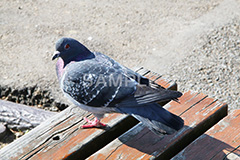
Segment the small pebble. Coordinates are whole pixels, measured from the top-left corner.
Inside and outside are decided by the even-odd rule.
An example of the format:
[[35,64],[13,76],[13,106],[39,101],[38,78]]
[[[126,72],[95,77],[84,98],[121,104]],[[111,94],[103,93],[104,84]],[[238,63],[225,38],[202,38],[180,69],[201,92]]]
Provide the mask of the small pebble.
[[177,80],[179,91],[185,92],[191,90],[198,92],[202,92],[208,95],[215,95],[211,98],[219,98],[220,101],[228,103],[229,109],[236,109],[240,107],[239,99],[240,87],[240,67],[239,69],[240,63],[239,39],[240,35],[240,20],[234,20],[234,22],[221,27],[214,30],[204,37],[205,41],[201,46],[193,50],[192,54],[186,58],[185,57],[184,61],[177,62],[172,66],[171,71],[170,79]]

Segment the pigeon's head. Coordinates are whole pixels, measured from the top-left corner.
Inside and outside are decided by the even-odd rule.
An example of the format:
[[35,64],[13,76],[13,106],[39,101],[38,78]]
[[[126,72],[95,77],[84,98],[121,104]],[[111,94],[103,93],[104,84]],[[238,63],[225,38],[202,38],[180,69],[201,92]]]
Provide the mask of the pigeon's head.
[[77,61],[87,59],[92,57],[93,55],[86,47],[76,40],[71,38],[60,38],[56,43],[56,50],[53,57],[52,56],[52,60],[57,59],[55,58],[61,57],[65,63],[68,63],[72,61]]

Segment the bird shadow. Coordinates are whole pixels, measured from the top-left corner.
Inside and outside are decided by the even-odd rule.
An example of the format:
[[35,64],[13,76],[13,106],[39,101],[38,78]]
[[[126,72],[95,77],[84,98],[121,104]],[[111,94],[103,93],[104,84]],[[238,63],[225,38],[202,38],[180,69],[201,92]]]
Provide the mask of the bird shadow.
[[[162,158],[166,159],[170,159],[173,157],[174,160],[179,159],[185,159],[186,154],[190,153],[199,159],[221,159],[228,160],[228,155],[233,152],[233,155],[240,156],[240,151],[238,147],[237,148],[233,147],[226,143],[218,139],[212,137],[206,134],[198,135],[195,132],[191,135],[184,134],[187,130],[191,130],[192,128],[188,126],[184,126],[180,131],[172,135],[159,136],[150,131],[148,128],[144,127],[141,131],[136,131],[140,128],[135,127],[126,134],[119,137],[118,139],[124,144],[131,148],[137,149],[140,152],[150,155],[154,157],[158,157],[164,150],[164,154],[161,154]],[[189,145],[191,142],[191,147],[184,148]],[[202,139],[199,141],[193,139],[197,139],[195,138]],[[184,152],[180,152],[180,151],[184,149]],[[169,145],[170,144],[173,146],[169,147]],[[191,157],[192,155],[186,155]],[[141,125],[137,127],[142,127]],[[174,157],[177,153],[178,155]]]
[[0,140],[0,144],[7,144],[12,142],[16,139],[16,135],[12,132],[11,133],[10,129],[6,128],[6,130],[4,134],[2,136],[1,134]]

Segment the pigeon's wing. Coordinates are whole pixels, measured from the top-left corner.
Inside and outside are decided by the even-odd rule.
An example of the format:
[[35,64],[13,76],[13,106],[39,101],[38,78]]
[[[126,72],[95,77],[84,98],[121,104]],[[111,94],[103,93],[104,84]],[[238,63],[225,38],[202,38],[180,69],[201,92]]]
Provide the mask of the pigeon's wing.
[[140,106],[148,104],[148,103],[165,101],[170,100],[174,100],[182,96],[182,93],[178,91],[168,90],[160,87],[158,88],[153,88],[149,86],[143,85],[137,85],[136,87],[136,91],[132,95],[125,98],[120,102],[117,105],[117,107],[125,107]]
[[61,87],[64,92],[70,96],[75,100],[80,103],[95,107],[100,107],[107,106],[113,101],[115,102],[128,96],[133,94],[135,92],[137,83],[133,80],[125,75],[122,70],[113,66],[109,65],[105,63],[102,63],[94,59],[95,60],[87,60],[73,63],[68,66],[62,78]]
[[146,84],[142,85],[136,82],[137,81],[126,74],[126,72],[134,72],[125,68],[115,61],[111,59],[105,58],[101,54],[100,59],[97,55],[95,59],[86,60],[72,63],[69,65],[64,73],[61,84],[61,87],[65,93],[72,97],[75,100],[80,103],[95,107],[122,107],[135,106],[135,107],[149,103],[159,101],[175,99],[181,96],[180,92],[168,90],[161,88],[152,88]]
[[98,60],[105,64],[109,66],[111,66],[122,71],[122,73],[123,73],[128,77],[135,80],[136,81],[140,84],[149,85],[149,79],[147,79],[147,78],[132,70],[122,65],[106,55],[99,52],[94,52],[95,55]]

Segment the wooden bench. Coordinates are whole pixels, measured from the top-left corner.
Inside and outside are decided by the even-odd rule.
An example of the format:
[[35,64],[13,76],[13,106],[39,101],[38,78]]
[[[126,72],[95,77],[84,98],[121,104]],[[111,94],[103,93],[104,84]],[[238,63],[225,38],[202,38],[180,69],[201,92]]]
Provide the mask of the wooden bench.
[[155,135],[140,123],[136,126],[124,134],[119,137],[87,159],[91,160],[106,159],[149,159],[153,158],[160,159],[169,159],[171,158],[183,149],[195,139],[201,135],[225,116],[227,115],[227,105],[211,98],[209,98],[205,95],[201,93],[195,93],[189,91],[179,98],[179,103],[173,101],[167,104],[164,108],[166,108],[173,113],[182,117],[185,122],[185,126],[181,130],[176,133],[172,135],[161,137]]
[[230,111],[229,115],[222,120],[217,124],[214,126],[204,134],[202,135],[189,145],[183,150],[174,157],[173,160],[177,160],[200,159],[223,160],[224,159],[239,160],[240,158],[240,109],[236,110],[234,110]]
[[[204,94],[188,91],[179,98],[179,102],[172,101],[163,107],[174,113],[182,117],[185,122],[185,126],[178,132],[172,135],[161,137],[155,135],[135,119],[130,116],[119,114],[109,114],[102,120],[109,125],[106,129],[81,129],[80,126],[84,124],[83,117],[88,116],[90,119],[94,117],[85,111],[82,111],[79,107],[71,106],[54,116],[45,121],[31,131],[0,150],[0,159],[86,159],[141,159],[185,159],[192,159],[198,158],[196,152],[197,147],[206,145],[208,141],[207,137],[212,136],[224,145],[215,150],[220,154],[209,153],[209,155],[217,157],[222,156],[220,152],[230,155],[239,155],[239,147],[239,129],[235,128],[236,132],[234,132],[233,142],[229,143],[229,138],[224,138],[224,134],[229,134],[229,126],[225,125],[234,123],[234,127],[239,127],[239,118],[233,118],[240,115],[239,111],[236,111],[222,121],[218,125],[214,125],[227,115],[227,105]],[[176,90],[177,86],[175,82],[168,80],[162,76],[143,68],[137,68],[137,72],[147,77],[153,82],[166,88]],[[199,155],[204,155],[213,145],[200,151]],[[233,146],[230,150],[223,150],[225,144]],[[221,136],[217,135],[216,131],[221,132]],[[200,143],[202,139],[206,139],[204,142]],[[206,131],[213,126],[212,130]],[[221,128],[223,124],[225,128]]]
[[[91,114],[81,110],[80,107],[72,106],[45,121],[35,128],[28,133],[16,140],[0,150],[0,159],[30,159],[28,158],[37,159],[73,159],[77,157],[77,159],[85,159],[131,128],[139,122],[133,117],[121,114],[108,114],[102,121],[110,126],[105,129],[81,129],[80,126],[84,124],[83,117],[94,118]],[[161,76],[148,70],[139,67],[136,71],[141,74],[144,75],[157,84],[169,89],[177,89],[176,83],[168,80]]]

